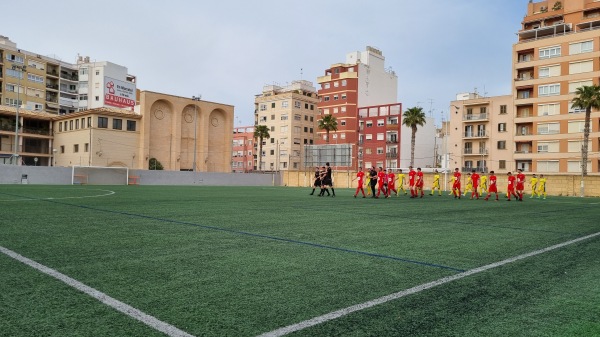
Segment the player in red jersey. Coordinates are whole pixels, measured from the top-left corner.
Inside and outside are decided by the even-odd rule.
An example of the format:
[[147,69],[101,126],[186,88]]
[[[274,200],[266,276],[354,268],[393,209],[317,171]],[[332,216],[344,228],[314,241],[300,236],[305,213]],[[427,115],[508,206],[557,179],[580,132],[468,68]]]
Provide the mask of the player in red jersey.
[[480,177],[476,170],[472,170],[472,172],[471,176],[473,189],[471,194],[471,198],[469,199],[473,199],[475,196],[477,200],[478,198],[479,200],[478,186],[479,188]]
[[409,174],[408,172],[409,180],[409,186],[411,193],[411,198],[416,198],[417,196],[415,184],[416,173],[411,165],[410,167],[409,165]]
[[454,179],[454,182],[452,188],[453,193],[455,198],[461,199],[461,174],[459,170],[459,168],[455,168],[455,171],[453,175]]
[[379,166],[379,171],[377,174],[378,189],[376,197],[378,199],[380,194],[383,190],[384,196],[387,196],[387,190],[386,192],[387,182],[387,174],[383,168]]
[[390,170],[387,175],[387,196],[385,197],[389,197],[390,196],[392,191],[394,191],[397,196],[398,193],[395,187],[395,185],[396,177],[392,170]]
[[518,169],[518,173],[516,176],[516,191],[519,196],[519,201],[523,201],[524,190],[525,180],[526,180],[525,173],[524,175],[522,169]]
[[359,169],[354,180],[358,180],[358,183],[356,191],[354,195],[354,197],[355,199],[358,194],[360,190],[361,191],[364,199],[365,197],[366,199],[365,193],[363,188],[364,180],[365,173],[363,172],[362,167],[359,167]]
[[494,171],[490,171],[489,182],[489,186],[488,193],[485,199],[483,200],[488,200],[491,194],[491,193],[495,193],[496,197],[496,199],[494,200],[498,201],[497,179],[497,178],[494,173]]
[[418,197],[420,190],[420,198],[423,198],[424,194],[423,188],[424,186],[424,177],[420,167],[418,168],[417,169],[415,187],[415,193],[416,193],[415,197]]
[[513,173],[509,172],[507,173],[508,177],[508,182],[507,193],[508,197],[507,201],[510,201],[511,199],[511,195],[514,195],[517,200],[519,200],[519,196],[516,194],[515,189],[516,177],[511,174]]

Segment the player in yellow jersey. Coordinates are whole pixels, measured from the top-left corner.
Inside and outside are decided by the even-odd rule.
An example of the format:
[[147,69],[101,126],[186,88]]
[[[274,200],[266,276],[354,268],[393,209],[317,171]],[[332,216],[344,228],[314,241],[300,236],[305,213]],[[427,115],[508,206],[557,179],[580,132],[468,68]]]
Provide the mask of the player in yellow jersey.
[[488,177],[486,176],[484,171],[482,169],[480,176],[479,191],[479,195],[482,196],[485,192],[487,197],[488,189]]
[[438,190],[440,197],[442,194],[442,193],[440,185],[440,175],[438,171],[436,169],[434,172],[433,183],[430,195],[433,196],[436,189]]
[[[454,182],[457,180],[456,176],[453,175],[450,179],[451,180],[447,183],[450,184],[452,186],[454,186]],[[454,189],[452,188],[451,187],[450,192],[451,193],[447,194],[451,196],[454,195]]]
[[530,198],[532,198],[537,195],[537,189],[538,179],[536,175],[537,174],[533,174],[531,179],[530,182],[531,190],[531,194]]
[[545,178],[543,174],[541,174],[538,180],[537,193],[538,198],[543,195],[543,199],[546,199],[547,194],[546,191],[546,183],[547,179]]
[[467,173],[467,180],[466,185],[463,196],[466,196],[468,192],[473,192],[473,182],[471,177],[471,173]]
[[[397,187],[398,192],[402,191],[406,196],[407,194],[407,192],[404,187],[405,181],[405,174],[403,174],[402,169],[399,169],[396,179],[398,182],[398,189]],[[397,193],[396,195],[398,195]]]

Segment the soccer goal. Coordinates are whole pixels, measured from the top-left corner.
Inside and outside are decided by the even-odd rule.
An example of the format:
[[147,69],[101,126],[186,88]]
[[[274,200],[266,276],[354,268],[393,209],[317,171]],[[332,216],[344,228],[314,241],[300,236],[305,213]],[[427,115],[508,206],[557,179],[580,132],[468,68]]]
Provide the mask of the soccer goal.
[[72,184],[109,185],[127,185],[129,182],[129,169],[126,167],[107,167],[85,166],[72,166]]

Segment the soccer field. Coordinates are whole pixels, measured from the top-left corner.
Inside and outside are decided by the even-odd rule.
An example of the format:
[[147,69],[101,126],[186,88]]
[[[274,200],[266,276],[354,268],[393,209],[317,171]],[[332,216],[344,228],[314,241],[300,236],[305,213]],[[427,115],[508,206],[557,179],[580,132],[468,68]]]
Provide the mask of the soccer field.
[[553,197],[516,202],[455,199],[446,195],[413,199],[403,196],[388,199],[352,198],[353,189],[336,189],[337,198],[309,196],[310,189],[275,187],[60,186],[0,185],[0,336],[278,336],[286,334],[293,336],[600,336],[600,199]]

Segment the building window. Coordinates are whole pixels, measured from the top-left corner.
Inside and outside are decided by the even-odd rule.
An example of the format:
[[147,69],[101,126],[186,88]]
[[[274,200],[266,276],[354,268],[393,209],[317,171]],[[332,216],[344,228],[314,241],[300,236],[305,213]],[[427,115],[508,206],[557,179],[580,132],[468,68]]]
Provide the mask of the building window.
[[275,120],[275,115],[271,115],[271,120]]
[[282,114],[280,118],[282,120],[288,120],[288,115],[286,114]]
[[550,84],[548,85],[540,85],[538,88],[538,96],[542,97],[543,96],[549,96],[560,95],[560,84]]
[[294,114],[294,120],[299,121],[301,121],[302,117],[300,114]]
[[582,42],[579,42],[570,44],[569,47],[569,54],[572,55],[590,52],[594,51],[593,50],[593,41],[586,41]]
[[561,47],[559,46],[555,46],[551,47],[542,49],[539,50],[539,59],[543,59],[556,57],[560,57],[561,55]]
[[[274,132],[275,130],[275,126],[271,126],[270,129],[271,132]],[[272,141],[274,140],[272,139],[271,139]]]
[[74,153],[78,153],[79,151],[79,146],[78,144],[74,144],[73,147],[73,151]]
[[95,96],[95,101],[99,101],[99,96]]
[[132,120],[127,120],[127,131],[136,131],[136,121]]
[[340,123],[341,126],[345,126],[346,125],[346,121],[345,120],[341,120]]
[[506,141],[498,141],[497,144],[497,149],[506,149]]
[[330,100],[330,97],[329,96],[325,96],[324,99],[325,103],[326,102]]
[[282,105],[282,108],[287,108],[289,103],[288,101],[283,101],[281,105]]
[[70,120],[69,123],[69,128],[70,130],[74,130],[73,120]]
[[506,169],[506,160],[499,160],[499,169]]
[[260,104],[260,111],[265,111],[267,109],[267,105],[265,104]]
[[341,81],[341,85],[344,86],[348,85],[347,84],[347,79],[346,81],[345,79]]
[[271,150],[270,151],[270,155],[274,155],[275,154],[275,150],[273,149]]
[[108,126],[108,118],[106,117],[98,117],[98,128],[107,128]]
[[506,129],[507,124],[505,123],[499,123],[498,126],[498,131],[500,132],[504,132],[508,131]]
[[122,130],[122,119],[113,119],[113,127],[111,128],[118,130]]
[[87,127],[89,127],[87,128],[92,127],[92,117],[88,117],[87,120]]
[[373,122],[371,121],[367,121],[366,123],[366,127],[372,127],[373,126]]
[[310,110],[314,110],[314,105],[312,104],[310,104]]
[[79,119],[78,119],[76,120],[75,121],[75,129],[79,129]]
[[294,101],[294,107],[297,108],[301,108],[301,102],[297,101]]
[[380,127],[385,125],[385,123],[383,119],[379,119],[378,121],[377,119],[377,126],[378,126]]
[[89,143],[85,143],[84,146],[84,152],[89,152]]
[[329,89],[330,87],[330,83],[324,83],[323,88],[325,89]]
[[339,96],[337,95],[335,95],[333,96],[334,100],[338,100],[339,98]]
[[62,145],[60,147],[60,153],[65,153],[65,147],[66,146]]

